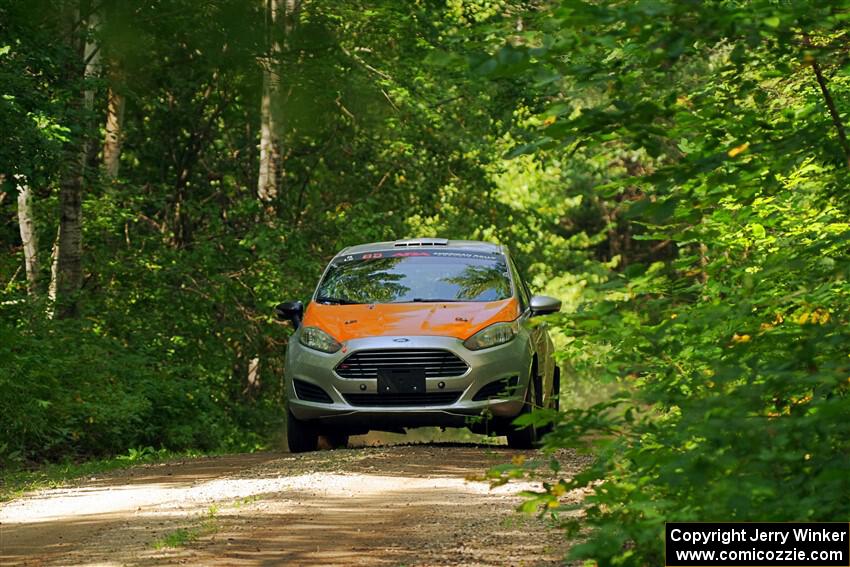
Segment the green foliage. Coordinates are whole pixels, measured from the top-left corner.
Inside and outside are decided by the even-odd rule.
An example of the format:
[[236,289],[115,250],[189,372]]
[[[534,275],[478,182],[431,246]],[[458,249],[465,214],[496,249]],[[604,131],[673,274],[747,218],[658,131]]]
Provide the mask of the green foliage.
[[170,532],[160,539],[153,543],[154,549],[173,548],[181,547],[197,539],[198,535],[185,528],[180,528],[171,532]]
[[[47,321],[29,309],[12,314],[13,307],[3,307],[4,321],[18,319],[18,327],[3,325],[0,355],[5,370],[0,380],[0,409],[3,413],[1,457],[5,465],[41,459],[79,458],[121,453],[128,447],[164,446],[173,449],[230,447],[236,449],[250,449],[259,439],[246,434],[231,438],[239,423],[231,410],[217,401],[226,397],[228,377],[205,376],[198,380],[196,367],[187,369],[164,359],[152,348],[148,354],[132,350],[87,321]],[[245,424],[257,423],[257,417],[238,416]],[[30,322],[25,332],[20,329],[28,318]]]
[[517,145],[507,156],[530,154],[542,164],[561,162],[567,155],[580,162],[562,175],[566,195],[579,195],[596,211],[568,229],[575,236],[595,225],[605,236],[577,311],[561,317],[562,356],[576,376],[616,387],[622,394],[612,401],[534,419],[559,423],[547,440],[547,447],[593,446],[597,458],[591,469],[533,496],[527,506],[558,514],[564,489],[592,488],[583,520],[563,520],[574,535],[589,524],[594,529],[586,542],[572,549],[572,556],[606,565],[653,565],[662,563],[664,521],[780,521],[835,520],[848,516],[847,502],[834,496],[848,492],[848,385],[847,330],[850,215],[843,194],[850,157],[835,122],[844,119],[850,95],[846,74],[846,5],[821,2],[690,3],[661,1],[604,3],[564,2],[554,10],[531,15],[529,27],[493,56],[483,71],[494,77],[549,77],[534,106],[538,119],[517,123]]

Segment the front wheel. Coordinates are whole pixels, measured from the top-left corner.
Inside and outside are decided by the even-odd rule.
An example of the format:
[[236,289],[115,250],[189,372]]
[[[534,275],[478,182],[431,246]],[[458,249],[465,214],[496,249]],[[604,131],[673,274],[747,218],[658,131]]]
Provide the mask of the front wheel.
[[[515,449],[529,449],[534,448],[538,440],[537,430],[535,426],[531,425],[520,428],[511,424],[508,429],[507,434],[508,447]],[[524,415],[531,413],[533,406],[533,401],[536,400],[536,386],[533,374],[529,381],[529,385],[527,389],[523,407],[518,417]]]
[[287,407],[286,411],[287,415],[287,440],[289,449],[291,453],[300,453],[314,451],[318,449],[318,432],[315,426],[307,422],[298,420]]

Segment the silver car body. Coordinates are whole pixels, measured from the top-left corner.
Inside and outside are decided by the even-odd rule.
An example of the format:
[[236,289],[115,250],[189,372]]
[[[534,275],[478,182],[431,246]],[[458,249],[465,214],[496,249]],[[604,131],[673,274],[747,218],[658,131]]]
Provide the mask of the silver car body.
[[[285,383],[289,409],[297,420],[316,422],[326,427],[338,426],[352,432],[423,426],[446,426],[459,427],[471,424],[470,418],[484,415],[506,423],[521,412],[530,380],[535,377],[536,405],[551,406],[555,367],[552,342],[544,324],[534,318],[530,308],[526,305],[519,318],[519,332],[513,340],[501,345],[476,351],[465,348],[463,339],[440,336],[377,336],[353,339],[343,344],[345,349],[329,354],[302,345],[299,339],[302,327],[298,328],[289,341],[285,369]],[[399,357],[389,356],[390,360],[403,361],[404,353],[446,351],[461,361],[468,367],[460,374],[456,371],[441,375],[439,370],[426,372],[426,394],[402,404],[384,399],[378,394],[376,378],[347,377],[340,374],[340,365],[360,353],[393,353]],[[470,251],[478,250],[504,255],[513,266],[506,249],[502,246],[474,241],[422,239],[368,244],[344,249],[330,262],[351,254],[392,251],[407,248]],[[512,393],[481,398],[481,389],[499,380],[510,381]],[[528,303],[528,292],[512,267],[511,275],[513,295],[525,294]],[[328,395],[323,401],[317,401],[309,385],[318,387]]]

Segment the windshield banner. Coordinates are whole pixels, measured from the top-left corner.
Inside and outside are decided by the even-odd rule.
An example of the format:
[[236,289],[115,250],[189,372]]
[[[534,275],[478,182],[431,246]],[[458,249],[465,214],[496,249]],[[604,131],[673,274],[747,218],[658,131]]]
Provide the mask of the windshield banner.
[[424,257],[426,256],[456,258],[488,260],[491,261],[501,256],[496,253],[489,253],[477,251],[467,251],[461,250],[443,251],[421,250],[389,250],[383,251],[369,252],[340,256],[335,263],[345,263],[353,261],[372,260],[388,258]]

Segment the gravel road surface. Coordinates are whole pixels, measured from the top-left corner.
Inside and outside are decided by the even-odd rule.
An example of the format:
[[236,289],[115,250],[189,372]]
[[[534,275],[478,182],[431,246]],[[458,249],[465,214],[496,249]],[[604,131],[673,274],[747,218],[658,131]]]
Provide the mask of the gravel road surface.
[[[494,489],[479,479],[489,467],[517,458],[534,459],[541,456],[533,451],[512,451],[500,446],[431,443],[427,444],[369,447],[306,454],[262,453],[195,459],[138,467],[87,479],[65,488],[39,491],[0,506],[0,565],[200,565],[223,566],[317,565],[536,565],[561,565],[569,544],[547,521],[515,512],[519,491],[540,486],[533,482],[514,483]],[[586,465],[586,458],[567,451],[557,455],[567,477]],[[581,494],[567,494],[566,499],[580,500]]]

